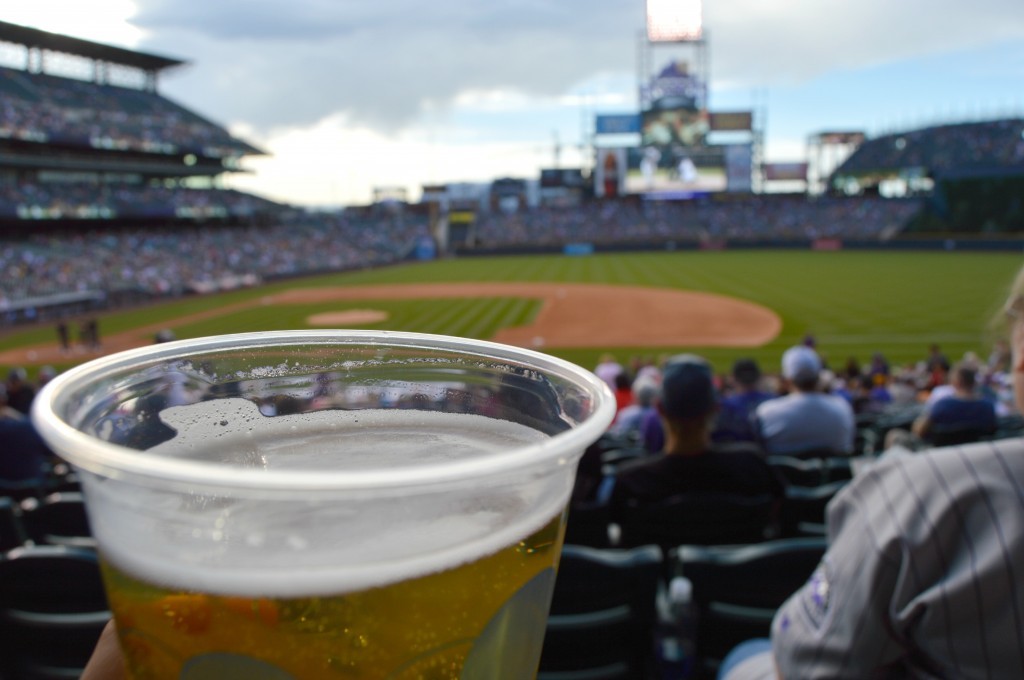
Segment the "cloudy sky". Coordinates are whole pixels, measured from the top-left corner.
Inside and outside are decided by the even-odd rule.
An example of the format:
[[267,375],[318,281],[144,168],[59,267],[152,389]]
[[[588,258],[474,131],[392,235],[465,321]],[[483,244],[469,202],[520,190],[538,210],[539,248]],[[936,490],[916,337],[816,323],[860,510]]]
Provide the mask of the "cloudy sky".
[[[30,0],[0,9],[2,20],[186,60],[189,65],[165,73],[160,92],[214,120],[270,154],[245,163],[252,173],[232,180],[234,185],[271,198],[309,206],[367,202],[374,187],[404,187],[415,200],[423,183],[488,180],[500,176],[537,177],[539,167],[586,165],[594,114],[636,111],[638,37],[644,26],[644,0],[390,0]],[[874,134],[937,122],[1024,114],[1024,7],[1021,0],[704,0],[704,21],[709,48],[711,110],[755,109],[764,130],[767,161],[804,161],[806,136],[825,129],[855,129]],[[689,55],[664,48],[652,53],[656,65]]]

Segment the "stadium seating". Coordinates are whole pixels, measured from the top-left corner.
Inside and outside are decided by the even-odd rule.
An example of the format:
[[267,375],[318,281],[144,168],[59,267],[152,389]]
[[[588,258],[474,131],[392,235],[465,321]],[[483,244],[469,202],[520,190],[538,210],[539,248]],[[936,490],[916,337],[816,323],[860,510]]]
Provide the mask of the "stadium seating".
[[59,545],[92,548],[96,546],[89,524],[82,495],[75,492],[61,492],[50,494],[38,501],[24,503],[25,510],[23,518],[29,539],[40,545]]
[[621,511],[617,520],[621,531],[620,546],[631,547],[652,544],[660,546],[666,553],[672,548],[683,544],[712,545],[750,543],[762,541],[773,536],[778,531],[776,500],[770,496],[746,496],[724,493],[697,492],[677,495],[656,503],[627,504]]
[[831,482],[841,480],[849,480],[852,476],[850,460],[844,457],[812,458],[801,458],[793,456],[774,455],[766,457],[768,464],[774,468],[789,486],[814,487]]
[[90,656],[101,631],[110,617],[96,556],[92,550],[62,546],[25,546],[10,551],[0,562],[0,656],[5,676],[13,679],[58,678],[78,678]]
[[654,546],[639,547],[629,551],[601,550],[578,546],[565,546],[563,550],[541,657],[539,680],[642,680],[652,677],[653,632],[656,594],[662,571],[662,555]]
[[845,479],[811,487],[803,487],[795,486],[787,487],[781,510],[781,536],[786,537],[813,536],[825,536],[826,504],[848,483]]
[[771,621],[776,609],[808,579],[824,554],[826,546],[824,537],[776,540],[748,546],[681,546],[670,554],[673,574],[684,576],[692,582],[692,598],[697,607],[696,619],[697,625],[696,647],[699,669],[712,672],[734,645],[749,639],[768,636]]
[[25,544],[28,538],[22,519],[22,513],[17,501],[9,497],[0,497],[0,553],[7,551]]

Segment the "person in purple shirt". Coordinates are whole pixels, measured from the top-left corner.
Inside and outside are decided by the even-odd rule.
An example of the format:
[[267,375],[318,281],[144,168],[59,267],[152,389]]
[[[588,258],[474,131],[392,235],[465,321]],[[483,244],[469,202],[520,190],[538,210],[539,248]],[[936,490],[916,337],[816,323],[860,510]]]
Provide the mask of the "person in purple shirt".
[[736,360],[732,369],[732,376],[736,389],[735,393],[725,397],[720,401],[718,414],[712,436],[713,441],[720,442],[757,441],[758,435],[754,419],[754,412],[760,404],[774,396],[760,389],[761,371],[756,361],[748,358]]

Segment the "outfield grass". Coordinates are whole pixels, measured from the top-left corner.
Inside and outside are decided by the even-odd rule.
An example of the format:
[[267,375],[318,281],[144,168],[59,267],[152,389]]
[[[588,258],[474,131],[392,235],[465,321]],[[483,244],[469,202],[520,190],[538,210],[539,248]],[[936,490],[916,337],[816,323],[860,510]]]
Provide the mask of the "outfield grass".
[[[294,287],[342,286],[393,283],[500,281],[604,283],[664,287],[717,293],[751,300],[775,310],[784,322],[780,336],[761,348],[746,350],[697,347],[676,347],[653,350],[633,347],[607,347],[623,361],[633,355],[655,355],[686,350],[702,353],[723,370],[739,355],[755,356],[768,370],[774,370],[782,351],[811,332],[833,365],[840,365],[851,355],[865,362],[878,350],[895,364],[924,359],[929,343],[937,342],[952,359],[969,350],[986,355],[992,343],[989,323],[1022,260],[1018,254],[766,251],[727,251],[594,255],[582,257],[546,256],[488,257],[415,264],[283,282],[258,289],[179,301],[100,317],[104,334],[161,322]],[[485,299],[353,302],[347,307],[381,309],[391,314],[387,322],[359,326],[489,338],[501,327],[526,323],[540,306],[534,301],[501,298]],[[342,309],[338,304],[256,307],[187,325],[166,324],[181,338],[221,333],[305,327],[304,319],[314,313]],[[55,339],[53,328],[46,326],[10,333],[0,340],[0,350]],[[552,353],[591,368],[602,350],[551,349]]]

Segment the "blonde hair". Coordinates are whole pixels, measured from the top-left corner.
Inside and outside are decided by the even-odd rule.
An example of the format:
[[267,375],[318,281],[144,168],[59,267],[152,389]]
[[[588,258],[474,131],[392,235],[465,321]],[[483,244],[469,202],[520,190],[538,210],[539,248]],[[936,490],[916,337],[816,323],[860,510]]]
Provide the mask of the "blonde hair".
[[1008,291],[1004,301],[998,308],[993,315],[989,324],[991,332],[997,337],[1005,337],[1009,330],[1008,326],[1007,311],[1011,306],[1015,305],[1019,308],[1024,309],[1020,301],[1024,300],[1024,265],[1018,271]]

